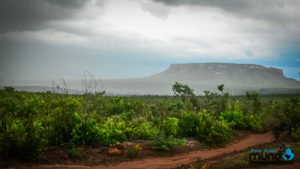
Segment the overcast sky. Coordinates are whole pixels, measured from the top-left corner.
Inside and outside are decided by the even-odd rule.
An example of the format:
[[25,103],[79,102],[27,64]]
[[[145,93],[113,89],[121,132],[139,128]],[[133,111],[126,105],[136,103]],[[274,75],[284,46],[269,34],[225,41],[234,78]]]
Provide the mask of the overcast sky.
[[164,71],[171,63],[212,62],[251,63],[282,68],[286,76],[300,80],[299,76],[300,68],[300,1],[296,0],[0,0],[0,83],[23,81],[48,80],[60,78],[71,79],[81,78],[85,70],[91,72],[98,78],[118,78],[141,77]]

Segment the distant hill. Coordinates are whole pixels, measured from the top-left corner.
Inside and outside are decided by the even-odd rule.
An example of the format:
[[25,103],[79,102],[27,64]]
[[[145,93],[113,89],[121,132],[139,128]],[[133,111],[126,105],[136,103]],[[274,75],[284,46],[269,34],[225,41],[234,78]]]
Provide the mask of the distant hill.
[[175,81],[190,85],[194,89],[197,94],[203,94],[203,90],[217,91],[217,86],[221,84],[225,84],[225,90],[233,94],[243,94],[247,91],[256,91],[265,94],[297,93],[300,93],[300,82],[294,79],[285,77],[281,69],[270,67],[265,67],[260,65],[250,64],[217,63],[192,63],[188,64],[172,64],[169,68],[162,72],[148,77],[136,79],[112,80],[103,80],[105,88],[113,93],[128,94],[128,93],[135,94],[149,94],[168,95],[172,94],[171,87]]
[[280,69],[251,64],[241,64],[219,63],[192,63],[190,64],[172,64],[168,69],[161,73],[154,75],[148,78],[155,80],[174,81],[180,81],[190,83],[217,85],[222,83],[224,84],[238,86],[247,87],[270,88],[300,88],[300,82],[295,80],[296,79],[287,78],[283,75],[283,71]]
[[[197,95],[201,94],[202,96],[204,90],[217,91],[217,86],[221,84],[225,84],[225,92],[228,92],[232,95],[238,95],[245,94],[246,91],[255,91],[264,94],[289,94],[300,93],[300,82],[294,79],[285,77],[281,69],[252,64],[215,63],[191,63],[187,64],[172,64],[169,68],[162,72],[144,78],[126,79],[106,79],[102,80],[104,90],[110,95],[173,95],[171,88],[175,81],[185,84],[187,84],[194,89]],[[15,89],[30,91],[42,91],[51,90],[51,87],[41,87],[40,85],[36,87],[32,86],[19,86]],[[81,93],[81,80],[74,80],[70,82],[70,89],[69,93]]]

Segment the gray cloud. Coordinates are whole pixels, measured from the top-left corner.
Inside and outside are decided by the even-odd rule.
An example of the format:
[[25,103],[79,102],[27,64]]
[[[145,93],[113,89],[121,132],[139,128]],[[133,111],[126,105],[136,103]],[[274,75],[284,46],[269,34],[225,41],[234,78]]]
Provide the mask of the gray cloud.
[[185,6],[189,8],[194,12],[201,11],[205,8],[209,8],[216,9],[223,11],[223,16],[232,16],[237,19],[235,30],[231,30],[233,31],[246,32],[254,37],[260,37],[263,39],[269,40],[273,45],[282,50],[295,50],[297,45],[299,47],[300,23],[300,0],[225,0],[157,0],[152,0],[152,1],[172,7]]
[[247,17],[251,18],[267,20],[268,21],[280,23],[298,22],[300,18],[300,14],[299,9],[300,5],[300,1],[294,0],[225,0],[227,1],[221,0],[152,0],[155,2],[162,3],[169,6],[181,6],[181,5],[198,7],[198,6],[219,8],[236,15],[242,17]]
[[147,11],[154,16],[161,18],[165,18],[169,15],[170,9],[166,6],[162,4],[153,2],[151,1],[143,2],[143,0],[140,4],[142,9],[146,11]]
[[[52,20],[61,20],[73,18],[87,3],[90,3],[90,0],[25,0],[0,0],[0,33],[11,31],[35,30],[39,30],[43,28],[45,23]],[[98,0],[96,4],[101,5],[103,0]]]
[[231,0],[226,0],[228,1],[220,0],[154,0],[152,1],[159,2],[160,2],[167,5],[179,6],[180,5],[199,5],[212,6],[216,6],[221,7],[226,9],[243,8],[247,7],[249,5],[248,2],[249,1]]
[[48,0],[49,2],[53,4],[62,6],[68,8],[79,8],[85,5],[89,0]]
[[[81,76],[83,71],[98,72],[98,76],[114,78],[123,77],[140,77],[162,71],[170,63],[209,61],[228,61],[236,58],[240,62],[245,62],[236,56],[244,57],[243,52],[250,57],[257,55],[268,58],[279,53],[283,53],[286,60],[291,60],[297,57],[299,53],[300,15],[300,1],[286,0],[181,0],[172,0],[122,1],[116,0],[109,3],[103,11],[99,6],[104,6],[105,0],[91,1],[87,0],[0,0],[0,79],[9,80],[33,80],[65,77],[74,78]],[[143,20],[149,20],[149,24],[142,25]],[[299,68],[298,60],[293,66]],[[149,17],[149,13],[157,18]],[[281,66],[288,66],[281,62]],[[195,30],[190,34],[186,32]],[[165,32],[164,29],[171,29]]]

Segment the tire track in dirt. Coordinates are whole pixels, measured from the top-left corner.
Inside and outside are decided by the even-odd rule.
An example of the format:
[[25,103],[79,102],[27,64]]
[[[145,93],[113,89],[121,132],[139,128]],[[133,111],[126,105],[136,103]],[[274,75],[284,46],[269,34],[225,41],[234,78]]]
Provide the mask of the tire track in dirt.
[[203,160],[234,152],[239,151],[258,145],[268,143],[275,141],[275,139],[271,132],[261,134],[252,134],[247,137],[239,142],[228,145],[222,148],[201,151],[197,151],[187,154],[183,154],[170,157],[154,158],[150,158],[137,161],[122,162],[115,165],[111,165],[107,166],[103,165],[97,166],[89,166],[67,165],[58,165],[38,166],[33,167],[43,169],[48,168],[63,169],[67,168],[84,169],[159,169],[174,168],[182,165],[183,164],[188,164],[194,162],[199,157]]

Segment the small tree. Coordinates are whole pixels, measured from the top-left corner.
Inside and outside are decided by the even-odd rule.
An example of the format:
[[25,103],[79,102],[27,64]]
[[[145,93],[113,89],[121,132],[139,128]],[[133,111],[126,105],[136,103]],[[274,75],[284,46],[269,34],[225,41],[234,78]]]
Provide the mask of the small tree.
[[221,92],[220,99],[220,106],[221,106],[218,111],[219,112],[224,112],[227,102],[227,99],[229,95],[230,94],[226,93],[224,95],[224,84],[222,84],[218,86],[218,90]]
[[180,96],[181,97],[184,102],[186,98],[186,97],[190,97],[194,96],[194,89],[191,89],[188,85],[184,85],[180,83],[176,82],[175,83],[172,87],[172,89],[173,91],[176,96]]
[[223,96],[224,84],[222,84],[218,86],[218,90],[222,93]]
[[103,90],[103,85],[101,80],[94,77],[93,73],[87,71],[85,72],[84,72],[82,80],[82,91],[83,97],[82,104],[87,113],[89,113],[89,109],[88,111],[87,108],[89,104],[93,104],[95,106],[96,112],[100,112],[101,103],[101,99],[104,94],[105,94],[105,90]]
[[4,89],[6,92],[14,92],[15,90],[16,89],[10,86],[5,86]]
[[254,114],[258,114],[261,110],[261,104],[260,95],[257,93],[256,92],[252,93],[251,93],[247,91],[246,94],[246,96],[247,100],[252,101],[252,105],[253,111]]

